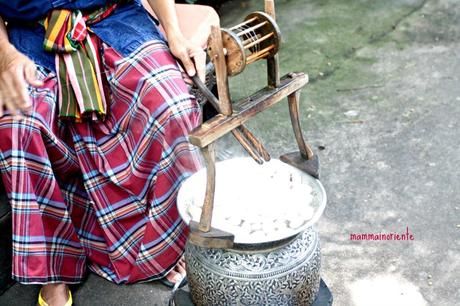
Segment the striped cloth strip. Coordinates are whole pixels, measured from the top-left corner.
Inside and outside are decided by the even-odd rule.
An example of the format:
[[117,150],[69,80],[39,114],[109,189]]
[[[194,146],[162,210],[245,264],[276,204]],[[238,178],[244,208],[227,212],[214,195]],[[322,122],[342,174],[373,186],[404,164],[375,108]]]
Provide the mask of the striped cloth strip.
[[80,123],[84,117],[94,121],[103,120],[107,111],[106,95],[100,67],[99,40],[93,35],[89,35],[89,25],[96,23],[108,16],[115,10],[118,4],[114,3],[84,15],[78,10],[72,11],[65,9],[55,9],[46,17],[42,23],[45,29],[45,36],[43,46],[46,51],[55,53],[59,90],[59,103],[60,117],[72,119]]

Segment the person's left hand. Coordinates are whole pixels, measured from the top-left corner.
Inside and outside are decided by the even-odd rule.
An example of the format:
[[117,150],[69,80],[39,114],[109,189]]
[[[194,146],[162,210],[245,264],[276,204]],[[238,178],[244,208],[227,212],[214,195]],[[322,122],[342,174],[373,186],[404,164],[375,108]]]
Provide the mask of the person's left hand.
[[193,77],[197,73],[199,77],[203,82],[205,81],[206,67],[206,54],[202,47],[193,44],[186,39],[181,35],[177,35],[171,38],[168,38],[168,42],[170,49],[171,53],[179,60],[180,60],[185,70],[190,77]]

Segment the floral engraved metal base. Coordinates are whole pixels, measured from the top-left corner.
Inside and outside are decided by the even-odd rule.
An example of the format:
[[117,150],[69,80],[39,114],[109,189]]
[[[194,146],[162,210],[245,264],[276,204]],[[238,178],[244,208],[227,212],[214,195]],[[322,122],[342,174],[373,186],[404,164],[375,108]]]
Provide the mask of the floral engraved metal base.
[[264,244],[259,247],[255,245],[224,250],[220,249],[207,249],[188,243],[186,249],[187,272],[192,299],[195,304],[201,306],[210,305],[214,306],[227,305],[311,305],[315,299],[320,283],[320,250],[318,234],[312,227],[292,239],[280,244]]

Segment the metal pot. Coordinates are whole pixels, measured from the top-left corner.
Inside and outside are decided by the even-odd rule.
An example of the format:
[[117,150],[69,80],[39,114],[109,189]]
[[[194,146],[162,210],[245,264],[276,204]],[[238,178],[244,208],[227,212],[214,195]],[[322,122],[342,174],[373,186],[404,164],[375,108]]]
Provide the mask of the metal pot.
[[321,260],[320,259],[320,246],[317,232],[311,227],[294,237],[279,242],[256,245],[235,245],[233,249],[207,249],[188,243],[185,254],[189,284],[192,299],[195,305],[287,305],[311,305],[314,300],[319,289]]
[[[313,228],[313,224],[319,219],[326,205],[326,192],[318,180],[282,162],[274,160],[264,166],[271,167],[279,173],[283,170],[292,171],[302,176],[302,183],[307,183],[312,189],[313,201],[304,204],[313,210],[313,215],[299,227],[288,231],[276,233],[257,241],[241,232],[235,234],[235,243],[232,249],[220,249],[204,248],[187,242],[185,254],[191,299],[198,306],[239,305],[311,305],[315,299],[319,289],[321,260],[318,234]],[[221,187],[230,186],[236,190],[245,190],[239,184],[238,176],[242,173],[250,180],[257,180],[261,172],[250,167],[260,167],[250,160],[243,157],[217,163],[217,180]],[[190,197],[203,197],[205,178],[203,173],[196,173],[186,181],[179,192],[178,199],[179,212],[186,223],[192,218],[187,213],[187,203],[191,203]],[[260,189],[252,188],[251,193],[273,192],[261,185]],[[287,206],[280,202],[279,209],[283,210]],[[198,191],[203,190],[203,195]],[[214,225],[219,229],[219,224]],[[272,173],[270,169],[266,173]],[[249,176],[254,175],[253,179]]]

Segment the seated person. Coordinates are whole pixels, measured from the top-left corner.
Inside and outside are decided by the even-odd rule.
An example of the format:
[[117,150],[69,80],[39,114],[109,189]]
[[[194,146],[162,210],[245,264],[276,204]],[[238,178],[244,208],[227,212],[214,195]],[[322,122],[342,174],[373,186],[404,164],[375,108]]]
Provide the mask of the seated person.
[[201,46],[191,44],[181,33],[172,0],[148,0],[163,28],[167,42],[154,20],[137,1],[78,0],[70,1],[33,0],[29,1],[3,1],[0,10],[0,171],[12,208],[13,230],[13,279],[24,284],[43,284],[39,297],[39,305],[71,305],[71,295],[67,285],[82,282],[87,269],[116,284],[165,279],[172,283],[179,281],[185,273],[183,255],[187,229],[176,208],[176,196],[181,182],[200,166],[196,154],[187,141],[187,133],[201,122],[200,106],[189,92],[175,58],[181,62],[189,76],[198,75],[204,79],[205,54]]

